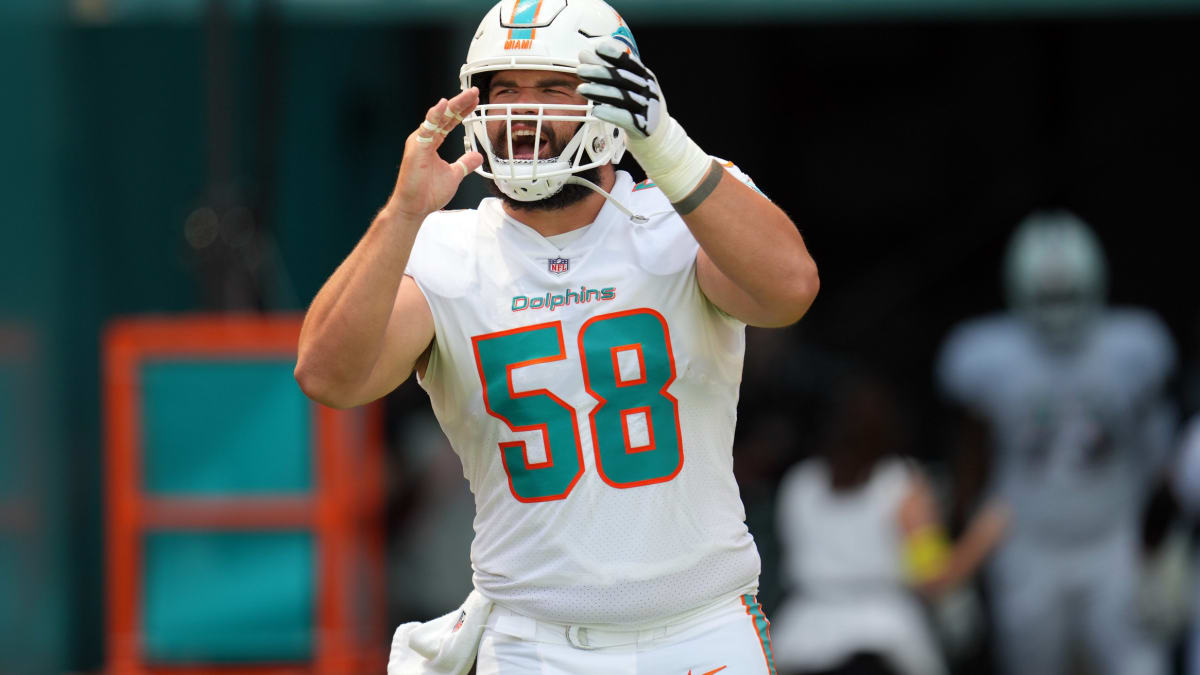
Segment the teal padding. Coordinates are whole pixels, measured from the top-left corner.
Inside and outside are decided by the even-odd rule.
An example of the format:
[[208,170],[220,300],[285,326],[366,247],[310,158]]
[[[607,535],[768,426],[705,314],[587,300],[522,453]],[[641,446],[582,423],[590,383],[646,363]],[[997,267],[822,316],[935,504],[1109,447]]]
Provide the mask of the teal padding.
[[294,364],[288,361],[206,361],[149,362],[142,369],[145,490],[159,494],[234,495],[308,492],[312,487],[312,407],[295,382],[292,372]]
[[176,532],[150,534],[146,539],[144,583],[144,639],[148,661],[159,663],[195,663],[295,661],[310,660],[314,647],[314,548],[311,534],[295,532]]

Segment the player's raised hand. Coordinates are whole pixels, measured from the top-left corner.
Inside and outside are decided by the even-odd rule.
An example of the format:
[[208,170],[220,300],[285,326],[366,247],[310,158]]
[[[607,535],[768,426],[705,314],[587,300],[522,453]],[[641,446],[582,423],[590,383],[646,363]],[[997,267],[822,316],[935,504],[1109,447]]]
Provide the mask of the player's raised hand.
[[406,140],[404,153],[394,190],[388,208],[421,220],[427,215],[444,207],[452,198],[465,177],[482,165],[483,157],[479,152],[466,152],[453,162],[446,162],[437,152],[447,136],[479,103],[479,90],[472,86],[449,100],[442,99],[428,111],[423,122]]
[[625,129],[632,139],[641,140],[653,134],[666,114],[666,106],[656,79],[652,72],[643,65],[638,57],[630,52],[626,44],[614,38],[580,53],[577,74],[585,82],[576,88],[579,93],[597,104],[592,113],[597,117]]

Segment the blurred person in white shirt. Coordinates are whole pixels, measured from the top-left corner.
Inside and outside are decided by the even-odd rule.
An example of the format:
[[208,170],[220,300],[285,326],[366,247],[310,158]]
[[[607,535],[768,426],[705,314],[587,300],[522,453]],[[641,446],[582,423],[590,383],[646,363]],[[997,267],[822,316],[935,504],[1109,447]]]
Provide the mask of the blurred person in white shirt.
[[778,528],[784,554],[783,574],[791,592],[776,615],[773,636],[780,673],[859,675],[936,675],[947,671],[936,636],[927,621],[922,601],[938,600],[970,577],[1004,533],[1006,516],[1002,509],[984,510],[954,547],[944,532],[931,484],[917,464],[899,456],[905,442],[901,415],[887,386],[872,377],[858,377],[848,380],[839,396],[823,453],[794,466],[782,481],[778,502]]

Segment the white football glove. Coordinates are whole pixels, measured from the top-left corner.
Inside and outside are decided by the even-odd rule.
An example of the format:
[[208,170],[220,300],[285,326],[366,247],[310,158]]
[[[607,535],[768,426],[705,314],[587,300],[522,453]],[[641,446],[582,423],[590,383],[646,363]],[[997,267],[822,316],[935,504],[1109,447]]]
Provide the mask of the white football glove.
[[596,103],[593,112],[594,116],[625,129],[631,139],[642,140],[654,134],[666,112],[666,107],[656,78],[622,42],[613,39],[580,53],[581,64],[577,70],[577,75],[586,82],[578,87],[578,92]]
[[[667,114],[666,105],[656,78],[621,41],[610,39],[580,53],[577,74],[584,82],[576,88],[579,93],[595,103],[593,114],[598,118],[624,129],[628,137],[628,148],[649,177],[677,208],[712,170],[723,170],[689,138],[681,126]],[[695,207],[688,202],[687,211]]]

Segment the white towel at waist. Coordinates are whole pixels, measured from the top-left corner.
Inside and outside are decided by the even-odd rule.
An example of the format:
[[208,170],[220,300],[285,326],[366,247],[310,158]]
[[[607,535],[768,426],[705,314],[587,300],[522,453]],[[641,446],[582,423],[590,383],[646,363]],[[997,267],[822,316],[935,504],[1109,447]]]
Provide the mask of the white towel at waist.
[[473,665],[486,621],[492,609],[492,603],[477,591],[472,591],[461,606],[448,614],[424,623],[411,622],[400,625],[394,633],[386,675],[465,675]]

